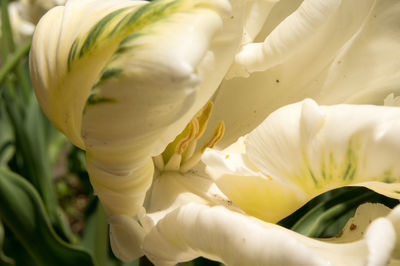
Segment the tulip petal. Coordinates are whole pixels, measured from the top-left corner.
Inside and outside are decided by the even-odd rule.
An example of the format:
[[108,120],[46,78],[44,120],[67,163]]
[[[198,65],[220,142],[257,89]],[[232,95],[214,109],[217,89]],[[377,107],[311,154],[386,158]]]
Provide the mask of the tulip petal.
[[394,228],[396,232],[397,240],[393,254],[393,260],[397,260],[397,263],[400,263],[400,240],[399,242],[400,236],[400,208],[398,207],[397,207],[388,215],[388,219],[390,219],[394,226]]
[[[400,61],[395,59],[400,55],[400,31],[398,31],[400,3],[392,0],[362,1],[304,1],[300,8],[284,20],[265,38],[265,43],[259,43],[263,50],[276,51],[259,63],[265,65],[266,69],[261,72],[250,73],[249,78],[236,78],[223,82],[214,100],[215,106],[213,117],[210,121],[210,128],[215,127],[222,118],[226,125],[227,133],[218,147],[225,147],[241,136],[248,133],[267,117],[269,113],[284,105],[302,100],[307,97],[313,98],[321,104],[355,103],[382,104],[385,97],[391,93],[399,94],[400,70]],[[326,10],[331,16],[319,17],[320,13],[315,11],[331,5],[333,7]],[[252,55],[241,60],[260,60],[262,54]],[[322,20],[313,27],[307,22],[317,20]],[[236,106],[229,109],[225,106]],[[239,63],[237,67],[244,67]],[[245,45],[242,52],[246,51]],[[253,47],[256,43],[248,46]]]
[[[376,219],[380,217],[384,217],[388,215],[391,211],[391,209],[382,204],[370,203],[366,203],[359,206],[356,211],[353,217],[349,219],[344,227],[340,233],[335,237],[327,239],[325,240],[334,243],[343,243],[355,241],[363,237],[365,234],[369,225]],[[395,224],[395,222],[392,223]]]
[[145,234],[143,228],[139,225],[137,221],[130,217],[122,215],[117,216],[112,216],[107,219],[110,225],[110,241],[113,252],[117,257],[124,261],[131,261],[143,255],[143,252],[141,248],[141,242],[143,241]]
[[[244,27],[244,33],[242,44],[246,44],[253,41],[256,37],[262,28],[266,20],[270,15],[272,8],[281,0],[250,0],[252,1],[247,1],[246,12]],[[232,1],[234,6],[236,1]]]
[[[228,265],[378,265],[389,260],[397,237],[393,229],[399,225],[390,217],[397,217],[396,213],[400,206],[386,217],[376,219],[367,227],[360,228],[366,235],[359,234],[348,242],[337,244],[309,238],[276,225],[263,222],[248,216],[230,211],[221,206],[212,207],[191,203],[166,215],[152,230],[145,238],[143,246],[146,255],[157,265],[173,265],[178,262],[186,261],[201,256],[216,260]],[[368,208],[363,208],[357,212],[358,217],[365,217]],[[378,215],[369,215],[370,218],[375,219],[383,214],[377,211]],[[358,219],[352,220],[358,223]]]
[[[106,38],[107,34],[127,12],[137,9],[147,2],[119,0],[115,1],[97,0],[84,1],[70,0],[65,7],[58,6],[52,9],[39,21],[33,39],[30,56],[30,67],[32,82],[39,102],[43,110],[49,118],[74,144],[83,149],[85,146],[81,137],[81,122],[83,109],[91,87],[96,80],[104,64],[112,54],[113,50],[128,32],[122,32],[114,38]],[[98,44],[93,46],[95,37]],[[86,52],[91,46],[91,53]],[[79,54],[79,60],[75,60]],[[100,46],[98,40],[102,41]]]
[[266,221],[276,222],[289,215],[295,210],[301,207],[308,198],[306,194],[300,189],[290,184],[284,183],[277,180],[272,180],[270,176],[266,175],[261,172],[254,166],[246,155],[246,149],[242,139],[224,151],[210,150],[206,150],[202,158],[203,161],[207,166],[206,170],[224,194],[247,213]]
[[[228,149],[222,152],[212,150],[208,150],[203,157],[208,171],[224,194],[245,211],[254,208],[259,209],[249,212],[257,217],[270,221],[276,221],[284,217],[285,212],[292,212],[302,205],[308,200],[330,189],[350,185],[361,185],[388,196],[399,199],[400,167],[398,163],[400,152],[400,143],[398,137],[400,126],[400,109],[396,107],[382,107],[367,105],[351,105],[319,106],[312,100],[305,101],[284,107],[271,114],[262,124],[243,139],[245,149],[232,151]],[[249,166],[263,175],[269,177],[261,179],[257,182],[237,169]],[[263,189],[265,192],[253,197],[253,201],[261,201],[256,205],[251,205],[241,198],[240,194]],[[269,217],[258,214],[268,212],[269,207],[274,211],[280,203],[282,207],[281,216]],[[276,183],[284,187],[286,192],[266,193],[270,190],[276,191]],[[228,160],[239,156],[246,159],[241,161]],[[284,201],[278,194],[284,194]],[[304,193],[297,193],[296,189]]]
[[178,262],[191,260],[199,256],[204,256],[210,259],[217,260],[228,265],[264,265],[268,264],[277,265],[329,265],[319,255],[306,247],[292,237],[289,231],[272,224],[264,224],[259,221],[231,211],[219,206],[212,208],[197,204],[191,203],[165,216],[146,237],[143,244],[146,256],[156,265],[174,265]]
[[306,37],[316,34],[325,24],[335,12],[340,4],[340,1],[334,0],[323,1],[316,0],[312,1],[304,1],[297,11],[295,12],[281,23],[277,27],[266,39],[264,43],[255,43],[246,45],[235,58],[240,64],[244,65],[249,72],[262,71],[282,63],[294,54],[304,45],[310,40]]

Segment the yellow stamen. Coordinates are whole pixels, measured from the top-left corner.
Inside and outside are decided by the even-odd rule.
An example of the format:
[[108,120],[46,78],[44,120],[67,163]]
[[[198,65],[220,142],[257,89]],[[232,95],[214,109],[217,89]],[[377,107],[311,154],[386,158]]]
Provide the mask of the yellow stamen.
[[199,130],[197,136],[196,134],[196,139],[199,139],[204,133],[208,123],[213,108],[213,104],[212,102],[208,102],[198,117],[199,126]]
[[183,153],[187,148],[191,141],[195,139],[196,136],[199,131],[199,124],[198,120],[194,118],[194,119],[191,120],[189,124],[189,132],[184,138],[180,140],[176,146],[175,151],[175,153],[182,155]]
[[202,154],[204,152],[206,148],[213,148],[222,138],[224,134],[225,128],[224,122],[222,120],[215,129],[213,134],[211,138],[205,143],[201,149]]
[[183,163],[180,168],[180,172],[184,173],[188,171],[194,167],[201,159],[202,154],[206,148],[213,148],[222,138],[224,134],[225,128],[224,122],[222,120],[215,129],[213,134],[212,136],[201,149],[201,150],[193,154],[193,156],[187,158]]

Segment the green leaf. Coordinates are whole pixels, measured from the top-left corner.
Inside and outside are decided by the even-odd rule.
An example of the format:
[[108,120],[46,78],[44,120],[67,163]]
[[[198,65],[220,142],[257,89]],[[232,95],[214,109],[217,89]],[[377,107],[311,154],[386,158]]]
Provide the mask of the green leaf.
[[31,184],[20,176],[4,168],[0,168],[0,217],[24,247],[34,259],[34,261],[37,265],[50,266],[91,265],[95,265],[90,254],[84,250],[76,246],[71,245],[61,240],[53,230],[43,204],[38,194]]
[[108,226],[106,220],[106,215],[104,210],[100,203],[97,200],[97,204],[96,211],[90,216],[89,216],[86,222],[85,227],[82,243],[83,246],[90,250],[97,263],[97,265],[101,266],[105,266],[108,259],[108,245],[109,241],[108,236]]
[[4,109],[4,106],[0,106],[0,160],[0,166],[5,166],[10,160],[14,154],[15,152],[14,141],[13,130]]
[[4,254],[3,250],[3,246],[5,238],[5,234],[3,224],[0,219],[0,265],[9,266],[15,265],[15,261]]
[[4,82],[6,75],[18,65],[22,57],[27,55],[31,45],[32,40],[28,39],[22,46],[17,49],[17,51],[10,56],[9,57],[6,62],[3,63],[0,69],[0,84]]
[[[46,210],[49,214],[51,223],[59,234],[66,240],[71,242],[73,238],[66,221],[63,216],[59,215],[59,209],[55,190],[52,178],[52,170],[53,166],[50,162],[49,153],[49,146],[54,139],[48,137],[45,133],[45,122],[50,123],[45,119],[32,91],[30,103],[25,108],[22,113],[14,105],[14,101],[7,90],[2,93],[5,100],[5,107],[14,131],[16,154],[17,159],[15,164],[11,169],[27,178],[37,190],[43,201]],[[58,149],[61,150],[62,145],[58,145]]]
[[390,207],[394,207],[398,202],[397,200],[391,199],[365,188],[359,187],[346,187],[331,191],[326,194],[316,198],[290,216],[279,222],[278,224],[289,228],[304,235],[312,237],[332,237],[338,234],[342,229],[346,223],[354,214],[358,206],[367,202],[377,202],[382,203]]

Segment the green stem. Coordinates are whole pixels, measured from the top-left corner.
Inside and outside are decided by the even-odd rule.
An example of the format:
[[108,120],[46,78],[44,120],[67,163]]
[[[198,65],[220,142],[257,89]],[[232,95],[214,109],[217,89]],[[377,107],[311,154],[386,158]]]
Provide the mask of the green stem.
[[[2,60],[8,62],[9,54],[15,52],[15,45],[13,33],[9,18],[8,7],[9,0],[2,0],[1,11],[2,37]],[[29,50],[30,44],[24,43],[23,48],[18,50],[15,54],[16,56],[20,52],[25,52],[15,58],[12,56],[10,60],[14,60],[14,62],[11,61],[12,68],[15,68],[18,81],[21,87],[20,92],[26,104],[27,103],[31,89],[29,78],[28,78],[20,61],[21,57],[26,54]],[[7,70],[9,71],[4,71],[4,73],[0,73],[0,84],[1,84],[5,76],[9,73],[11,69]],[[32,41],[28,40],[29,43]]]
[[2,0],[1,11],[1,15],[2,35],[2,40],[3,52],[2,56],[4,61],[6,59],[8,52],[13,52],[15,47],[14,46],[14,41],[13,37],[12,30],[10,23],[8,11],[8,6],[9,0]]
[[10,71],[16,67],[19,62],[20,59],[27,54],[30,48],[32,40],[28,39],[22,46],[18,48],[16,52],[10,56],[9,57],[3,65],[0,70],[0,85],[2,84],[5,78]]

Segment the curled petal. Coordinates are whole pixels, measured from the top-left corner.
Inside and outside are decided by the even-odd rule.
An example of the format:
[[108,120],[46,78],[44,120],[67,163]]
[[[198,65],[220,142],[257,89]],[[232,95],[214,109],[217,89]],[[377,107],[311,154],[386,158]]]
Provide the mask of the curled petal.
[[388,219],[393,223],[395,231],[396,231],[397,242],[396,242],[393,254],[393,261],[396,260],[398,264],[399,262],[400,264],[400,240],[399,242],[400,236],[400,208],[398,207],[397,207],[388,215]]
[[[203,205],[191,203],[165,216],[146,237],[143,246],[146,255],[157,265],[174,265],[178,262],[191,260],[201,255],[228,265],[262,265],[268,264],[303,265],[329,265],[320,256],[291,237],[291,233],[287,230],[277,230],[278,226],[270,224],[264,224],[259,221],[228,210],[222,207],[207,207]],[[293,252],[296,254],[287,255]]]
[[263,43],[254,43],[245,45],[241,51],[236,57],[237,63],[244,65],[249,72],[261,71],[277,65],[283,62],[292,56],[304,45],[309,41],[308,37],[317,33],[335,12],[340,4],[340,1],[335,0],[323,1],[316,0],[308,1],[303,2],[297,11],[284,20],[266,39]]
[[[248,73],[248,78],[236,78],[223,82],[215,98],[215,114],[209,128],[214,128],[221,119],[225,121],[227,132],[219,147],[225,147],[235,141],[238,137],[248,133],[266,118],[268,114],[280,107],[310,97],[322,104],[357,103],[368,104],[382,104],[386,96],[392,93],[399,96],[400,68],[399,60],[394,60],[399,56],[400,33],[398,28],[400,3],[392,0],[322,1],[307,0],[289,16],[276,26],[276,20],[272,19],[275,13],[281,12],[278,8],[281,3],[277,4],[271,12],[271,20],[267,20],[265,35],[256,37],[266,42],[247,44],[238,55],[243,64],[237,64],[236,68],[250,68],[254,65],[250,61],[255,60],[254,66],[264,66],[261,72]],[[254,46],[258,52],[250,53]],[[226,108],[226,106],[235,106],[235,108]],[[293,6],[288,6],[288,11]]]
[[[347,105],[319,106],[311,99],[299,103],[283,107],[270,115],[262,124],[234,146],[242,145],[241,149],[228,149],[223,152],[208,150],[203,158],[209,172],[223,192],[244,210],[260,218],[271,221],[277,221],[296,209],[313,197],[333,188],[349,185],[362,185],[390,197],[399,198],[400,168],[399,164],[400,146],[398,135],[400,127],[400,109],[396,107],[381,107],[369,105]],[[252,191],[265,191],[252,199],[258,205],[251,205],[241,193],[248,194]],[[270,190],[277,191],[277,185],[285,192],[282,200],[278,193],[265,193]],[[269,217],[268,209],[281,210],[281,214]],[[239,169],[252,169],[252,174],[247,174]]]
[[143,255],[143,252],[141,248],[141,244],[144,238],[145,234],[143,229],[138,223],[138,222],[130,217],[122,215],[117,216],[112,216],[108,218],[108,222],[110,225],[110,243],[114,254],[119,258],[124,261],[130,261]]
[[[366,234],[365,239],[361,234],[350,242],[338,244],[326,242],[306,237],[276,225],[263,222],[254,218],[227,210],[223,207],[209,207],[198,204],[189,204],[170,213],[161,220],[145,238],[143,246],[146,255],[157,265],[173,265],[178,262],[187,261],[199,256],[203,256],[230,265],[383,265],[380,263],[389,261],[394,245],[397,240],[393,227],[399,225],[390,220],[391,214],[386,218],[379,218],[372,222],[369,227],[361,228]],[[366,212],[362,211],[360,216],[364,216]],[[363,209],[368,211],[368,207]]]

